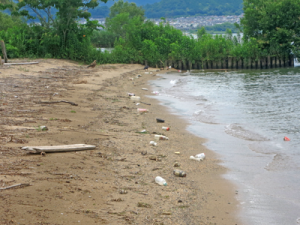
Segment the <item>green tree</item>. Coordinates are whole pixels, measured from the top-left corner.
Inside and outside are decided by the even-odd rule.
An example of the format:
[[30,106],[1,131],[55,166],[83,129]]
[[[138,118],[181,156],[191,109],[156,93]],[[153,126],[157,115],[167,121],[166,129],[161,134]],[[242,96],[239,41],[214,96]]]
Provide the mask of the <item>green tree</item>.
[[134,18],[138,18],[139,22],[139,24],[142,24],[145,19],[144,14],[144,10],[140,7],[139,7],[134,3],[123,2],[123,0],[120,0],[114,4],[110,9],[110,14],[105,23],[106,25],[106,29],[111,32],[116,34],[118,36],[125,38],[126,34],[125,28],[129,21]]
[[266,0],[262,1],[260,0],[244,0],[244,18],[240,21],[243,27],[244,39],[255,38],[259,44],[259,47],[263,50],[277,55],[288,54],[291,52],[298,53],[300,49],[300,0]]
[[20,17],[12,17],[9,15],[5,13],[0,12],[0,31],[3,30],[7,30],[9,28],[16,26],[20,26],[22,23],[22,21]]

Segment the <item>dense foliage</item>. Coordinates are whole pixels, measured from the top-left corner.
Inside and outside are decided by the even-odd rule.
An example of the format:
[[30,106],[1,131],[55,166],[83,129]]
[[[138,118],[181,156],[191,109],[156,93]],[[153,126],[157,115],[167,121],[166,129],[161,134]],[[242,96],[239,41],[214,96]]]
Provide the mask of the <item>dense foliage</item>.
[[[0,31],[0,38],[6,42],[9,57],[46,57],[65,58],[87,62],[91,62],[96,59],[98,63],[144,63],[146,59],[150,66],[159,66],[167,60],[174,60],[183,62],[201,60],[220,60],[230,56],[238,58],[257,60],[268,55],[278,55],[278,51],[273,51],[280,48],[280,52],[287,52],[286,48],[290,45],[291,37],[295,38],[295,46],[298,45],[296,33],[291,36],[277,36],[276,32],[267,33],[263,30],[252,30],[244,24],[244,29],[248,32],[242,42],[239,35],[233,36],[231,31],[227,30],[225,35],[209,35],[204,28],[198,30],[197,38],[187,36],[164,21],[157,25],[150,21],[144,22],[144,11],[135,5],[120,1],[113,6],[108,21],[106,29],[100,32],[96,30],[98,23],[89,20],[89,12],[83,11],[83,7],[95,7],[95,1],[84,1],[76,0],[77,4],[69,5],[68,0],[60,0],[61,4],[48,4],[57,0],[42,1],[38,0],[23,0],[23,4],[34,9],[39,7],[51,11],[51,7],[56,7],[56,17],[41,18],[41,24],[22,24]],[[106,52],[102,53],[92,46],[91,39],[95,46],[110,47],[114,44],[114,50],[110,53]],[[274,42],[271,49],[265,39],[271,33],[273,38],[281,37],[278,42]],[[77,18],[87,18],[87,24],[78,24]],[[21,4],[17,4],[19,14],[28,15],[25,11],[20,11]],[[284,29],[283,35],[293,31]],[[294,21],[299,21],[298,16]],[[33,5],[34,1],[39,5]],[[281,35],[281,28],[279,30]]]
[[245,15],[241,22],[244,33],[246,39],[251,38],[255,38],[259,44],[259,47],[263,50],[277,55],[294,53],[299,55],[300,41],[300,0],[266,0],[262,1],[258,0],[244,0],[244,7]]

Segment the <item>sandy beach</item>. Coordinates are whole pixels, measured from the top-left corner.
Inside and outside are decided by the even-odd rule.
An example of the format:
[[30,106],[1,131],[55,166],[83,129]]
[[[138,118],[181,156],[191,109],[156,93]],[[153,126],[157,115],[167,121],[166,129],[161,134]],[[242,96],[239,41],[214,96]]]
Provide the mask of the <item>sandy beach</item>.
[[[238,219],[238,203],[235,198],[236,188],[221,176],[227,169],[219,165],[220,159],[216,154],[203,146],[204,140],[186,131],[187,122],[179,117],[171,113],[155,99],[145,97],[152,94],[147,82],[157,78],[156,74],[165,72],[150,68],[146,75],[142,65],[128,64],[98,65],[92,69],[79,63],[65,60],[40,59],[38,65],[0,66],[0,112],[1,116],[0,131],[0,224],[54,224],[170,224],[216,224],[220,225],[241,224]],[[40,154],[31,154],[20,148],[26,146],[36,146],[67,145],[69,144],[84,144],[97,145],[95,150]],[[148,143],[154,140],[154,134],[163,134],[170,139],[157,141],[157,146],[152,146]],[[201,162],[190,160],[189,156],[204,152],[207,158]],[[157,175],[166,179],[168,186],[160,186],[153,181]],[[141,98],[140,106],[130,99],[127,93],[133,93]],[[180,169],[186,172],[186,177],[173,176],[173,169]],[[138,113],[137,108],[149,109],[148,113]],[[157,123],[156,118],[163,118],[166,123]],[[170,127],[170,131],[162,130],[162,126]],[[14,188],[7,188],[16,184],[23,184]],[[181,167],[174,168],[176,161]],[[47,126],[45,130],[40,126]],[[146,129],[146,133],[139,132]]]

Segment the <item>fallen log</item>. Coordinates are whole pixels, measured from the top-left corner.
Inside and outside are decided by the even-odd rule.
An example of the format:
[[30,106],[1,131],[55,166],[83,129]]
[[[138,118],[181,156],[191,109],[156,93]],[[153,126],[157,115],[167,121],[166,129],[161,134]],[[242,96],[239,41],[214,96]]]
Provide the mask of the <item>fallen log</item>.
[[96,148],[96,146],[94,145],[78,144],[74,144],[72,145],[67,145],[49,146],[29,146],[21,147],[22,150],[25,150],[31,152],[29,153],[34,153],[49,152],[47,153],[62,152],[76,151],[91,150]]
[[39,104],[51,104],[62,103],[66,103],[76,106],[77,106],[79,105],[73,102],[62,100],[60,101],[39,101],[34,103]]
[[19,63],[5,63],[3,64],[8,66],[9,65],[28,65],[35,64],[39,64],[39,62],[23,62]]

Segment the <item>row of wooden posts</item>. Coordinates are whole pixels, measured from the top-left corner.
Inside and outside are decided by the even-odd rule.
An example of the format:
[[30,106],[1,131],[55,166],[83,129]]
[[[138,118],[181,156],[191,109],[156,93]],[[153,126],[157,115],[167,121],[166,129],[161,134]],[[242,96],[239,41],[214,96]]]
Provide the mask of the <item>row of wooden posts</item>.
[[[272,57],[270,56],[262,58],[258,60],[244,59],[238,59],[234,57],[229,57],[222,60],[215,61],[211,60],[202,61],[200,60],[192,62],[193,61],[175,61],[169,60],[165,61],[164,65],[160,64],[161,68],[165,66],[170,66],[173,68],[180,70],[203,69],[267,69],[271,68],[290,67],[294,67],[294,55],[290,55],[287,57]],[[145,63],[147,66],[147,61]]]

